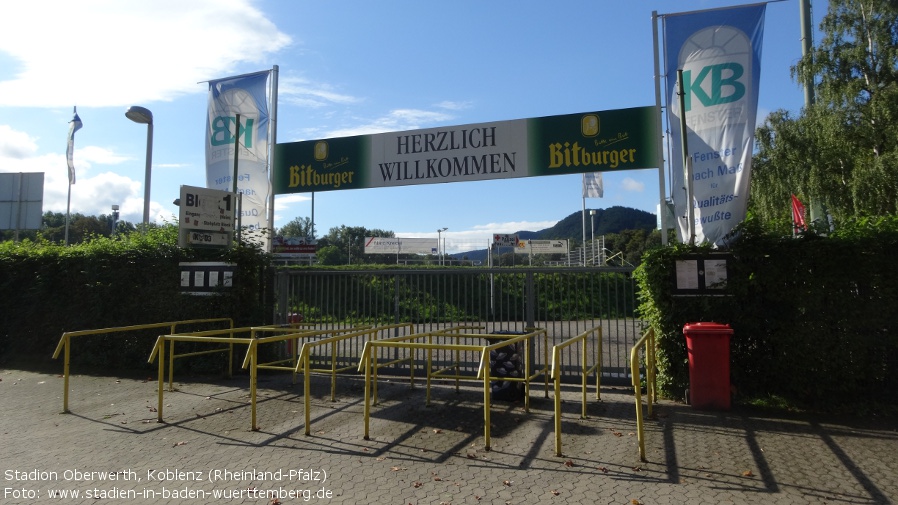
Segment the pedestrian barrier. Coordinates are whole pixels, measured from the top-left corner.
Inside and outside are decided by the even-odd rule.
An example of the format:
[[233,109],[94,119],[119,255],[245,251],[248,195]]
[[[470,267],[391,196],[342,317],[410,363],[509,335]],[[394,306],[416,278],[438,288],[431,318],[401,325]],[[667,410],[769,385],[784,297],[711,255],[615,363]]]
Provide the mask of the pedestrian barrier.
[[72,331],[63,333],[52,357],[58,359],[60,352],[64,352],[63,413],[69,413],[68,401],[69,397],[70,362],[71,354],[71,340],[75,337],[103,334],[120,333],[162,328],[169,328],[173,334],[179,326],[197,324],[227,322],[232,329],[234,321],[230,318],[211,318],[209,319],[197,319],[155,323],[97,329]]
[[[310,435],[311,419],[311,402],[310,385],[312,373],[329,374],[331,379],[331,401],[336,401],[336,374],[356,369],[355,365],[338,368],[337,364],[340,357],[337,347],[341,342],[345,342],[351,339],[367,337],[376,341],[381,332],[391,330],[398,330],[404,328],[411,332],[413,327],[413,323],[401,323],[383,326],[355,328],[340,330],[332,330],[300,333],[260,338],[255,340],[248,350],[243,365],[244,369],[259,361],[256,356],[259,346],[263,344],[280,342],[289,339],[305,339],[330,333],[339,333],[329,337],[304,342],[298,352],[293,358],[293,367],[278,366],[274,363],[255,365],[256,369],[284,370],[293,372],[294,382],[296,374],[303,373],[303,379],[305,426],[305,435]],[[325,346],[330,346],[330,368],[312,368],[313,349]],[[251,394],[252,400],[252,429],[256,430],[256,407],[255,396]],[[256,373],[251,370],[251,376],[256,377]],[[298,346],[294,344],[293,349],[295,353]],[[392,364],[402,360],[397,360],[387,364]]]
[[[562,456],[561,425],[561,389],[562,351],[566,348],[580,342],[581,352],[581,392],[582,400],[581,419],[587,419],[586,407],[587,403],[587,377],[596,371],[596,400],[601,400],[601,394],[602,332],[601,326],[596,326],[553,347],[552,356],[551,375],[554,386],[554,402],[555,444],[556,456]],[[586,340],[590,334],[596,334],[596,359],[593,366],[588,367],[588,346]]]
[[[266,342],[281,341],[296,341],[301,338],[307,338],[350,330],[333,329],[329,330],[300,329],[298,324],[275,325],[235,328],[176,334],[163,335],[159,336],[148,360],[151,363],[159,357],[157,421],[163,422],[163,412],[165,353],[165,342],[169,343],[170,352],[169,361],[169,391],[173,391],[173,359],[224,351],[232,348],[234,344],[248,345],[248,350],[243,362],[243,368],[249,368],[252,418],[251,427],[256,430],[256,407],[257,373],[259,368],[294,370],[292,368],[276,367],[278,363],[288,362],[290,358],[283,359],[259,365],[256,347],[259,341],[266,338],[258,335],[266,333],[288,333],[271,337],[267,337]],[[174,342],[185,342],[227,344],[229,347],[174,355]],[[250,337],[236,337],[236,335],[247,333]]]
[[[378,340],[367,341],[364,346],[358,370],[365,372],[364,415],[364,439],[369,440],[372,387],[376,388],[376,354],[380,348],[404,349],[409,352],[411,360],[417,351],[426,351],[427,360],[426,369],[427,380],[426,405],[430,405],[430,392],[432,377],[461,380],[482,380],[484,399],[484,449],[489,450],[491,445],[490,434],[491,380],[523,382],[525,390],[525,411],[529,413],[530,381],[541,375],[545,376],[546,397],[548,397],[548,367],[544,366],[531,374],[530,351],[532,339],[543,337],[544,363],[548,363],[548,337],[545,329],[529,329],[528,333],[517,335],[485,334],[450,332],[427,332]],[[499,377],[491,375],[490,366],[490,352],[519,342],[523,344],[524,354],[523,364],[525,369],[524,376],[520,378]],[[476,376],[443,373],[448,369],[433,370],[433,351],[466,352],[480,352],[479,365]],[[487,345],[435,343],[433,338],[456,340],[484,339],[497,342]],[[424,338],[427,342],[418,342]]]
[[635,392],[637,431],[639,456],[641,461],[646,461],[645,450],[644,425],[641,392],[642,388],[639,361],[639,354],[640,348],[644,347],[645,361],[645,383],[647,402],[647,415],[652,418],[652,407],[656,397],[655,362],[655,335],[654,328],[650,327],[631,349],[630,355],[632,382]]

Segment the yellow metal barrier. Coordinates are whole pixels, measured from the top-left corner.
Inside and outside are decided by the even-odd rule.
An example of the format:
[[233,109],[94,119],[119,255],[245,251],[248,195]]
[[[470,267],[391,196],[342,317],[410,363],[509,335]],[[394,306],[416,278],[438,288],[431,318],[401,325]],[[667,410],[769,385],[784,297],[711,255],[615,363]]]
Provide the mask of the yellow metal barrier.
[[[430,386],[432,377],[445,378],[460,380],[482,380],[484,399],[484,435],[485,447],[488,451],[491,445],[490,434],[491,380],[519,381],[525,384],[525,411],[529,412],[530,382],[540,375],[546,376],[546,397],[548,397],[548,369],[547,365],[531,374],[530,367],[530,339],[543,335],[544,364],[548,362],[548,341],[547,332],[543,329],[531,329],[529,333],[516,335],[460,333],[448,331],[427,332],[367,342],[363,348],[359,371],[364,370],[365,375],[364,414],[364,439],[369,439],[371,392],[372,387],[376,388],[376,350],[381,347],[403,349],[409,350],[412,354],[419,350],[427,350],[427,399],[428,405],[430,400]],[[432,368],[432,354],[433,350],[460,352],[464,351],[481,353],[478,371],[475,377],[443,374],[443,370],[434,372]],[[491,375],[489,357],[491,351],[519,342],[523,342],[525,375],[521,378],[495,377]],[[456,339],[486,339],[499,342],[487,345],[443,344],[433,342],[433,337],[442,337]],[[427,339],[427,342],[416,342],[421,339]]]
[[[165,376],[165,342],[196,342],[229,344],[229,349],[234,343],[252,346],[256,343],[253,338],[222,337],[217,335],[224,333],[233,334],[247,331],[251,328],[232,328],[228,330],[215,330],[208,332],[197,332],[197,334],[181,334],[159,335],[147,362],[152,363],[158,357],[158,389],[157,422],[163,422],[163,395]],[[256,367],[253,367],[250,374],[251,392],[252,401],[255,402],[255,378],[253,374]],[[182,357],[207,353],[205,352],[178,355]],[[220,352],[228,349],[217,349],[209,352]],[[173,390],[171,382],[169,388]]]
[[[165,343],[169,342],[169,390],[173,392],[173,359],[218,352],[227,351],[233,352],[233,344],[247,345],[248,349],[242,368],[250,368],[250,394],[253,414],[252,425],[255,430],[256,393],[258,364],[255,349],[259,339],[257,335],[264,332],[289,332],[282,339],[298,338],[310,334],[321,333],[314,330],[300,330],[297,325],[281,325],[246,327],[204,331],[178,334],[160,335],[148,360],[151,364],[158,356],[159,364],[157,420],[162,423],[163,417],[163,411],[165,352]],[[228,344],[228,347],[216,349],[179,354],[174,353],[174,342],[195,342]],[[235,337],[240,334],[248,334],[248,337]],[[229,368],[233,360],[232,354],[229,360]]]
[[[166,341],[170,350],[169,363],[169,390],[173,392],[173,359],[222,351],[227,349],[216,349],[174,355],[174,342],[199,342],[228,344],[230,349],[235,344],[247,345],[247,351],[241,367],[249,370],[250,383],[251,429],[257,430],[257,378],[259,369],[280,370],[294,372],[294,384],[296,372],[302,361],[296,350],[298,340],[318,337],[331,334],[350,333],[315,341],[329,343],[359,335],[363,335],[372,331],[359,331],[359,328],[327,330],[303,329],[303,325],[288,324],[282,325],[246,327],[159,336],[149,359],[151,363],[158,357],[159,361],[159,376],[157,418],[160,423],[163,419],[164,371]],[[287,341],[293,341],[292,357],[265,363],[258,363],[258,349],[260,345]],[[354,368],[336,369],[334,359],[330,370],[334,373]],[[259,336],[266,333],[284,333],[280,335],[266,336]],[[248,337],[236,337],[240,334],[248,334]],[[291,362],[291,366],[282,366],[286,362]],[[404,325],[393,325],[399,327]]]
[[[369,328],[369,326],[358,326],[352,328],[321,330],[310,329],[299,331],[295,329],[276,328],[272,329],[266,328],[258,328],[259,331],[269,331],[285,332],[289,334],[266,337],[260,337],[254,333],[253,338],[257,338],[258,344],[285,342],[290,343],[290,357],[266,363],[257,363],[257,369],[289,371],[293,372],[293,383],[295,384],[299,366],[299,351],[298,340],[303,339],[356,332],[360,330]],[[336,369],[336,361],[332,361],[332,368],[334,373],[352,369],[352,366],[341,369]],[[244,369],[248,362],[245,358],[244,363]],[[289,367],[283,364],[289,362]],[[336,349],[333,349],[335,355]]]
[[[298,374],[301,367],[304,380],[303,390],[304,400],[305,435],[311,435],[311,400],[310,385],[312,373],[328,373],[331,377],[331,401],[336,401],[335,393],[336,387],[336,374],[358,368],[353,366],[337,369],[336,364],[337,355],[335,346],[341,341],[353,338],[368,336],[376,341],[380,332],[394,329],[407,328],[410,333],[413,329],[413,323],[401,323],[396,324],[375,327],[314,341],[304,343],[300,351],[299,360],[294,371]],[[317,347],[331,345],[331,369],[311,369],[311,362],[312,350]],[[387,364],[393,364],[403,360],[396,360]]]
[[228,322],[231,328],[233,328],[233,320],[229,318],[212,318],[210,319],[198,319],[156,323],[98,329],[73,331],[63,333],[52,357],[54,359],[58,358],[60,352],[64,352],[64,374],[63,413],[69,413],[68,403],[69,395],[70,362],[71,352],[71,339],[75,337],[82,336],[112,333],[119,333],[161,328],[169,328],[171,333],[175,333],[177,327],[185,325],[207,323]]
[[645,450],[644,425],[641,394],[642,385],[640,376],[639,357],[639,351],[641,347],[645,347],[646,391],[648,416],[652,417],[652,407],[656,397],[655,364],[655,329],[650,327],[640,339],[634,345],[630,353],[632,383],[635,391],[636,412],[639,455],[641,461],[646,461]]
[[[602,331],[600,326],[596,326],[553,347],[551,369],[551,376],[554,384],[555,444],[556,456],[562,456],[561,425],[561,351],[570,346],[577,343],[581,343],[581,388],[582,398],[581,419],[587,418],[587,379],[589,374],[596,372],[596,400],[601,400],[600,396],[602,353]],[[595,364],[591,367],[587,367],[588,361],[588,348],[586,340],[589,335],[596,333],[596,356]]]

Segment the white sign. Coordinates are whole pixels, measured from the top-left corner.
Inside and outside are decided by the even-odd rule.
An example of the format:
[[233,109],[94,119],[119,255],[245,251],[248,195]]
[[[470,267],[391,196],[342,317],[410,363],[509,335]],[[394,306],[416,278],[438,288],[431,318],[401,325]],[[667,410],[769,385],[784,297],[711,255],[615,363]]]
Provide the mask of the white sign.
[[520,240],[515,250],[516,253],[527,254],[564,254],[568,253],[568,240]]
[[37,173],[0,173],[0,230],[35,230],[40,229],[42,222],[42,210],[44,183],[44,172]]
[[517,234],[494,234],[493,239],[493,245],[501,247],[517,247],[519,241]]
[[373,237],[366,237],[364,250],[365,254],[436,254],[438,247],[438,240],[434,238],[395,238]]
[[277,236],[272,239],[272,254],[278,257],[285,258],[303,258],[308,259],[316,256],[317,248],[317,240],[305,237],[287,237]]
[[[236,202],[236,195],[225,191],[181,185],[179,212],[179,246],[184,247],[191,245],[203,245],[226,246],[230,243],[230,237],[234,230],[234,221]],[[191,232],[205,232],[192,237]]]
[[230,236],[226,233],[203,231],[187,231],[187,243],[191,245],[218,246],[228,246]]
[[179,222],[181,227],[192,230],[197,230],[223,232],[230,232],[234,230],[235,200],[235,194],[224,191],[182,185],[181,189]]

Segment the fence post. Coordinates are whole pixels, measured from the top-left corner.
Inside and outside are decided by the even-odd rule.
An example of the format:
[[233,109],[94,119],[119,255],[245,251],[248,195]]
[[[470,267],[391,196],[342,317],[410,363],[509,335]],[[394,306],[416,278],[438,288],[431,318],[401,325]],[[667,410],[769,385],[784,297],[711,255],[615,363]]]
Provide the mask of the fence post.
[[536,296],[534,285],[534,272],[527,272],[525,279],[525,287],[524,285],[526,302],[525,313],[526,323],[525,327],[531,328],[535,327],[535,318]]
[[289,280],[288,273],[283,270],[277,272],[276,278],[277,286],[277,305],[276,310],[277,312],[274,316],[274,322],[277,324],[287,322],[287,315],[289,311],[288,302]]

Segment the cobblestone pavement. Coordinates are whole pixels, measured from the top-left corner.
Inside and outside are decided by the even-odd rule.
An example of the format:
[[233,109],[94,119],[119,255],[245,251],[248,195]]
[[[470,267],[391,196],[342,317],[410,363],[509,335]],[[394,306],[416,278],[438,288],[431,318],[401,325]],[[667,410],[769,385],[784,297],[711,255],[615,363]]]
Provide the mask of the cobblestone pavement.
[[633,392],[625,388],[604,388],[599,402],[591,391],[587,419],[580,419],[579,390],[567,386],[563,393],[563,457],[555,456],[552,396],[534,388],[529,414],[520,403],[496,403],[492,410],[492,451],[484,450],[482,395],[473,382],[457,391],[452,384],[436,383],[429,408],[422,383],[411,389],[406,379],[380,380],[380,403],[372,408],[369,440],[364,440],[363,383],[356,375],[337,378],[337,402],[330,402],[329,377],[315,376],[312,387],[311,436],[305,436],[302,387],[292,385],[290,375],[266,375],[259,378],[258,430],[251,430],[248,377],[208,380],[181,378],[176,391],[164,393],[164,423],[157,422],[157,384],[153,378],[142,379],[76,375],[70,381],[69,414],[62,414],[63,378],[58,374],[0,369],[0,429],[4,494],[0,503],[204,503],[453,504],[761,504],[886,504],[898,501],[898,426],[894,419],[835,418],[766,412],[738,407],[726,412],[699,411],[675,402],[662,401],[646,424],[647,463],[638,458]]

